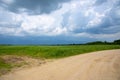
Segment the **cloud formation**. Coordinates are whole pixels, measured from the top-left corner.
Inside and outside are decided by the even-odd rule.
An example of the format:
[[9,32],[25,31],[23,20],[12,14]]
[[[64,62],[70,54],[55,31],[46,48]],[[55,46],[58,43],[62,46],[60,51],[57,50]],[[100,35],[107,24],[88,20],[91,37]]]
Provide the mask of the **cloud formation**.
[[10,11],[17,13],[25,12],[29,14],[36,14],[49,13],[57,9],[61,8],[62,3],[68,2],[71,0],[1,0],[0,3],[1,1],[1,6],[9,10]]
[[106,0],[96,0],[95,3],[95,5],[98,5],[96,6],[100,5],[104,4],[104,3],[108,1]]
[[[52,38],[62,42],[66,41],[71,42],[77,42],[78,39],[85,41],[94,40],[109,40],[119,39],[120,37],[120,1],[118,0],[0,0],[0,35],[5,36],[13,36],[18,37],[22,36],[25,37],[32,36],[30,37],[36,36],[35,38],[37,39],[46,36],[44,40],[52,39]],[[66,40],[69,38],[70,41]],[[30,38],[25,38],[28,39]],[[60,39],[62,38],[63,40]]]

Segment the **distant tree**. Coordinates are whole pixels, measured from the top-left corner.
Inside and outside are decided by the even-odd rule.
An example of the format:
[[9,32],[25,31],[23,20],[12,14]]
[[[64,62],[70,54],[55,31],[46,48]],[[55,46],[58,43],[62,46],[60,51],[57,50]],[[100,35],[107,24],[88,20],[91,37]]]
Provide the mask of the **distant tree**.
[[114,40],[113,44],[114,43],[115,44],[119,44],[120,46],[120,39],[118,40]]
[[101,41],[100,41],[96,41],[94,42],[90,42],[85,44],[92,45],[101,45],[106,43]]

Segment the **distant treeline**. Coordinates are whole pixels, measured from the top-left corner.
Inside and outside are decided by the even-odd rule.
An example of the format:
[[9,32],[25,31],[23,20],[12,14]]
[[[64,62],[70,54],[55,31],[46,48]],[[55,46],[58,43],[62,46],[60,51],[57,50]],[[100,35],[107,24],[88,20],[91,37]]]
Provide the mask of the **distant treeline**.
[[120,45],[120,39],[116,40],[112,41],[114,42],[101,41],[98,41],[90,42],[82,44],[67,44],[70,45]]
[[0,46],[11,46],[13,44],[0,44]]
[[85,44],[87,45],[105,45],[103,44],[107,45],[106,44],[111,45],[115,44],[113,45],[120,45],[120,38],[119,40],[115,40],[112,42],[103,41],[105,42],[101,41],[89,42]]

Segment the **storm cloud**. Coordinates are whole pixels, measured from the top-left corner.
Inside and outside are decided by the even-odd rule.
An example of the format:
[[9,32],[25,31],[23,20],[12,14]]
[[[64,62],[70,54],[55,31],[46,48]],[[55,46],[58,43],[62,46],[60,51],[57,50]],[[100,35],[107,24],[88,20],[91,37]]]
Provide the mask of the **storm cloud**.
[[16,13],[25,12],[29,14],[36,14],[49,13],[57,9],[61,8],[62,4],[63,3],[71,1],[69,0],[1,0],[0,3],[1,1],[0,5],[5,8],[11,11]]
[[[5,44],[5,41],[10,43],[9,40],[4,40],[13,37],[10,39],[11,43],[13,39],[13,42],[15,37],[15,43],[20,43],[20,40],[23,42],[28,40],[30,44],[33,41],[29,39],[31,39],[34,37],[33,43],[34,43],[36,38],[38,40],[37,43],[48,43],[52,42],[52,44],[55,43],[75,43],[92,41],[99,40],[103,40],[111,41],[120,38],[120,0],[0,0],[0,43],[4,42]],[[21,38],[22,38],[24,39],[20,39]]]

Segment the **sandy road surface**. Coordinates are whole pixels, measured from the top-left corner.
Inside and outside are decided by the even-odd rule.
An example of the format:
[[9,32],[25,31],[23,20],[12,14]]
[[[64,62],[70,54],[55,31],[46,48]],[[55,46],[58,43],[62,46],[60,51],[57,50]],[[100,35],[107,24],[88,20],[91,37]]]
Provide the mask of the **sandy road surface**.
[[41,66],[18,71],[2,76],[0,80],[120,80],[120,50],[105,50],[107,51],[92,52],[94,53],[80,55],[74,56],[67,58],[61,59],[51,62],[45,64]]

